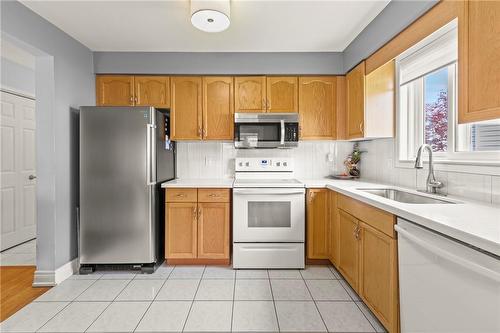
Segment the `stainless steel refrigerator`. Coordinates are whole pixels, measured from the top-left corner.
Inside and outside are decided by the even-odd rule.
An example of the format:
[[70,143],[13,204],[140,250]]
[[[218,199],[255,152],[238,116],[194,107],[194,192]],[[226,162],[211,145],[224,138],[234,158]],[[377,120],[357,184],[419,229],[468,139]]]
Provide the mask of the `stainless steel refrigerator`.
[[162,206],[165,201],[160,186],[162,182],[175,178],[175,146],[169,139],[169,111],[156,109],[149,107],[80,107],[80,198],[79,221],[79,256],[81,273],[89,273],[98,265],[132,265],[147,272],[153,272],[155,264],[163,261],[164,210]]

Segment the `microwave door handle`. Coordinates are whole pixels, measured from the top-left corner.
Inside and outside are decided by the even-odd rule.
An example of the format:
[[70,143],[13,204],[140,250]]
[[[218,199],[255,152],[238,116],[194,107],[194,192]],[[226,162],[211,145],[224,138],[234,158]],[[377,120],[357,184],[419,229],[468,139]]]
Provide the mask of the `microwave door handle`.
[[280,144],[283,145],[284,145],[285,137],[285,127],[284,120],[282,119],[280,120],[281,126],[281,139]]

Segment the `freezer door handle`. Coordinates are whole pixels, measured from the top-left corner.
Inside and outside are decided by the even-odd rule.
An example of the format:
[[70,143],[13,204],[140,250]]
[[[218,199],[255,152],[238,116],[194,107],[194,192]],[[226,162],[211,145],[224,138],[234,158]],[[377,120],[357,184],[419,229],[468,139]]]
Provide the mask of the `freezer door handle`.
[[146,171],[147,185],[154,185],[156,181],[156,160],[155,162],[156,156],[156,145],[154,140],[155,138],[155,130],[156,126],[151,124],[147,124],[147,147],[146,152],[147,150],[146,162],[147,160]]
[[427,242],[420,237],[414,235],[402,227],[395,225],[395,229],[399,235],[420,246],[425,249],[441,257],[465,268],[473,271],[484,276],[494,280],[500,282],[500,273],[458,256],[445,250],[434,244]]

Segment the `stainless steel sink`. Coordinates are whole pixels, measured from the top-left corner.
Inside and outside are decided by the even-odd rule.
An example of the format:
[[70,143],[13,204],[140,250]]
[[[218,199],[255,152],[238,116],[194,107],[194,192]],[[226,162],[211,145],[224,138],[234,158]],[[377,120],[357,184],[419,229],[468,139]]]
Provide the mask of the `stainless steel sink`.
[[400,202],[414,204],[456,204],[453,202],[449,201],[430,197],[416,194],[413,193],[395,189],[380,188],[378,189],[367,189],[357,188],[359,190],[376,195],[389,199]]

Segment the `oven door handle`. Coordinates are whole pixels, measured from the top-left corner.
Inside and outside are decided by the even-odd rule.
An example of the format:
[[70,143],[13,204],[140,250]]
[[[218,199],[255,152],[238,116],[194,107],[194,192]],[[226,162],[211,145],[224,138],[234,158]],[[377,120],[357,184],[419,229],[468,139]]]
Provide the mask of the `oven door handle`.
[[281,128],[281,135],[280,144],[283,145],[284,145],[285,137],[285,127],[284,120],[282,119],[280,120]]
[[247,189],[243,190],[237,189],[233,189],[233,193],[235,194],[248,195],[279,195],[288,194],[292,195],[297,194],[305,194],[305,190],[294,190],[296,191],[273,189],[272,191],[266,192],[268,191],[256,190]]

